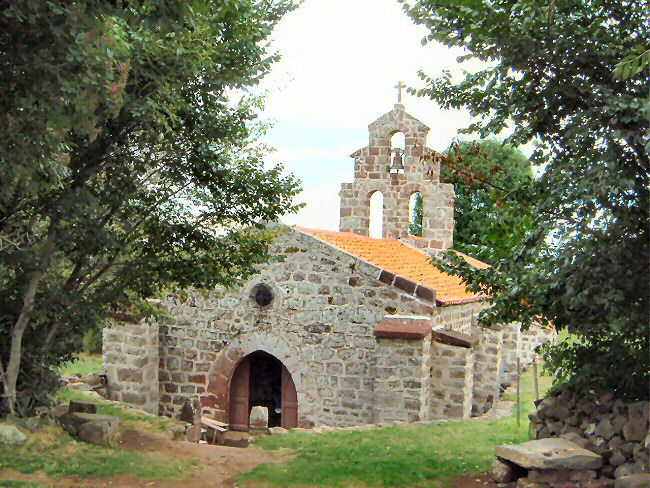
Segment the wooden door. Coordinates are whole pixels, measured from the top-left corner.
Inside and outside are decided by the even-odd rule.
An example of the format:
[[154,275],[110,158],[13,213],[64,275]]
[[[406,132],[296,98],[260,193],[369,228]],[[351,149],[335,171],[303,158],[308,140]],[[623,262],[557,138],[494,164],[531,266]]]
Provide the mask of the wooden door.
[[297,394],[294,382],[287,368],[283,364],[282,369],[281,389],[282,387],[282,399],[281,426],[288,429],[298,426],[298,407]]
[[238,365],[232,377],[230,385],[229,412],[229,416],[230,430],[239,431],[249,431],[249,396],[250,360],[247,356]]

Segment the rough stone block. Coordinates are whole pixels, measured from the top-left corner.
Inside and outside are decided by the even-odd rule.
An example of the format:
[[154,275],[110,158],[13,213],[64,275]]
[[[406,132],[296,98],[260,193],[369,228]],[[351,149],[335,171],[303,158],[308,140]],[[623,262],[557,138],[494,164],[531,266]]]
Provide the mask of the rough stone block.
[[28,436],[15,426],[7,423],[0,423],[0,445],[4,444],[6,445],[21,446],[25,444],[28,440]]
[[77,412],[82,413],[97,414],[97,404],[90,402],[71,400],[68,405],[68,412]]
[[92,420],[84,423],[78,428],[77,438],[85,442],[86,442],[98,445],[108,446],[112,444],[118,432],[119,423],[119,419],[115,418],[115,421],[96,421]]
[[118,380],[120,381],[140,383],[142,382],[142,370],[129,368],[118,368],[117,371]]
[[122,402],[138,405],[144,405],[147,401],[146,395],[142,393],[136,392],[130,392],[126,391],[122,393]]

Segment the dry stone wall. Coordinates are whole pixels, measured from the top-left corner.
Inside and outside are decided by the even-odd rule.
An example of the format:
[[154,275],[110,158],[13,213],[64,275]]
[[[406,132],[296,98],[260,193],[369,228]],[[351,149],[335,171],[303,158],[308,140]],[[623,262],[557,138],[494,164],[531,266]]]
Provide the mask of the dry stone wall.
[[103,362],[107,377],[107,393],[109,399],[122,402],[152,413],[158,413],[159,393],[158,375],[159,359],[159,329],[157,323],[149,323],[143,320],[136,323],[121,321],[110,321],[103,330],[102,342],[103,346]]
[[545,398],[534,413],[530,414],[530,434],[533,439],[561,437],[574,442],[587,449],[601,455],[604,463],[598,474],[598,478],[622,478],[626,476],[650,472],[650,436],[649,432],[650,402],[645,401],[626,403],[620,400],[615,400],[611,392],[607,392],[587,397],[578,395],[569,389]]

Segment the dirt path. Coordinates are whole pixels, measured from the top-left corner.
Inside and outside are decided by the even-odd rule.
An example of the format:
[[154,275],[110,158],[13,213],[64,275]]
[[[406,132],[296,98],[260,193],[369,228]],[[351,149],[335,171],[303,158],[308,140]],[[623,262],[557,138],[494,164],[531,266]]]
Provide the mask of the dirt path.
[[148,435],[138,430],[128,429],[122,432],[119,444],[120,449],[134,451],[157,452],[173,458],[190,458],[199,461],[199,467],[183,480],[171,481],[141,479],[129,474],[125,474],[101,478],[66,477],[57,479],[51,479],[41,473],[28,475],[9,470],[0,473],[0,480],[5,479],[29,482],[35,482],[48,486],[76,488],[122,487],[126,488],[147,487],[180,488],[235,487],[234,475],[252,470],[261,463],[280,462],[289,458],[288,454],[277,451],[267,451],[259,447],[237,448],[213,445],[199,444],[182,441],[174,441]]
[[260,464],[272,462],[279,462],[287,458],[286,454],[263,450],[259,447],[238,448],[213,445],[199,444],[182,441],[175,441],[151,437],[136,430],[128,430],[123,432],[120,440],[119,447],[126,450],[145,451],[154,451],[176,458],[180,457],[193,459],[199,461],[199,468],[182,481],[143,480],[131,475],[122,475],[109,478],[87,479],[71,479],[59,480],[57,486],[70,487],[84,486],[101,487],[160,487],[169,488],[192,487],[200,488],[207,487],[235,487],[234,475],[251,470]]
[[498,485],[492,480],[489,473],[480,473],[476,474],[468,475],[462,477],[453,479],[444,484],[444,488],[497,488]]
[[[128,451],[155,452],[174,460],[189,459],[198,461],[198,467],[182,480],[170,481],[142,479],[130,474],[125,474],[101,478],[90,478],[68,477],[52,479],[42,473],[24,474],[11,470],[0,471],[0,479],[39,483],[45,486],[73,488],[120,487],[128,488],[143,487],[182,488],[189,487],[195,488],[230,487],[263,487],[267,484],[254,482],[244,483],[236,483],[234,478],[237,474],[250,471],[260,464],[282,462],[290,458],[292,454],[288,450],[268,451],[253,445],[247,448],[237,448],[177,441],[131,428],[127,428],[122,431],[118,445],[120,449]],[[447,488],[497,488],[488,473],[478,473],[446,481],[435,485]]]

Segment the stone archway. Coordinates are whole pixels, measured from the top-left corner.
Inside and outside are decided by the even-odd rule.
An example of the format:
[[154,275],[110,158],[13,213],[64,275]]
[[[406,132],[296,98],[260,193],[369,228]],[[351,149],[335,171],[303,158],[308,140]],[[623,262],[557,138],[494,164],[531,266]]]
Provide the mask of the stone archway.
[[295,349],[291,348],[283,338],[267,333],[254,333],[241,336],[232,341],[222,352],[211,368],[208,381],[207,393],[201,396],[201,403],[203,408],[210,411],[216,420],[229,423],[230,405],[230,385],[237,366],[243,358],[256,351],[263,351],[277,358],[286,368],[295,384],[298,406],[298,426],[307,427],[314,425],[321,407],[315,381],[305,361]]
[[263,351],[258,350],[244,357],[236,366],[230,381],[229,392],[229,420],[230,430],[249,431],[249,415],[252,407],[257,405],[268,408],[268,427],[280,426],[286,428],[298,427],[298,409],[297,394],[294,382],[286,367],[275,357]]

